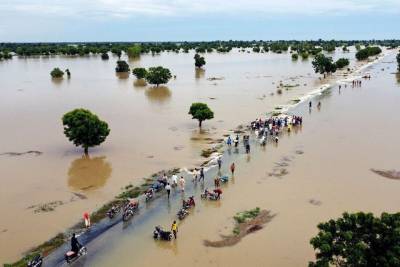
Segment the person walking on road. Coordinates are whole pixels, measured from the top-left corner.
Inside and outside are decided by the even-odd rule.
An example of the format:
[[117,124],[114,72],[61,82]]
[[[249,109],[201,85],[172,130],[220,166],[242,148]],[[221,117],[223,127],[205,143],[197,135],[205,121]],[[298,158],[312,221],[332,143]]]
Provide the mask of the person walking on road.
[[222,160],[220,156],[217,161],[219,170],[221,170],[222,162]]
[[176,221],[173,221],[173,223],[171,227],[171,232],[172,230],[175,239],[177,239],[177,235],[178,229]]
[[168,200],[170,198],[171,186],[168,182],[166,186],[165,187],[165,188],[167,192]]
[[230,167],[230,169],[233,177],[235,170],[235,163],[232,163]]

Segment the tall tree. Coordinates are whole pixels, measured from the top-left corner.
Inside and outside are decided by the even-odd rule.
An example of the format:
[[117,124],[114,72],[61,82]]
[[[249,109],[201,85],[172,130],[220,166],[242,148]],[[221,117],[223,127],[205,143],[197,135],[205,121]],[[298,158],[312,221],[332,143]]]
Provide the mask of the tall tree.
[[333,60],[331,57],[327,57],[324,55],[320,53],[321,54],[316,55],[313,61],[312,62],[313,67],[316,73],[324,74],[327,73],[333,73],[335,72],[337,68],[335,64],[334,65]]
[[192,115],[192,119],[197,119],[199,122],[199,126],[201,129],[202,123],[205,120],[209,120],[214,118],[214,114],[212,110],[204,103],[192,103],[188,114]]
[[104,142],[106,138],[109,134],[110,130],[107,123],[99,119],[98,116],[85,109],[76,109],[67,113],[62,117],[62,121],[64,128],[64,133],[69,140],[69,141],[73,142],[75,146],[83,146],[85,154],[88,154],[88,148],[99,145]]
[[400,71],[400,50],[399,53],[398,52],[396,59],[397,59],[398,69],[399,73]]

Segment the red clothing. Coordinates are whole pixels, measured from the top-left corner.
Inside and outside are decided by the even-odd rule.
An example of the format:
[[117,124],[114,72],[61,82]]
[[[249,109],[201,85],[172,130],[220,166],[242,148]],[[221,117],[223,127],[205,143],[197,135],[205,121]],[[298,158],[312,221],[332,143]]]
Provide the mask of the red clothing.
[[88,212],[85,212],[83,215],[84,219],[88,220],[89,219],[89,215]]

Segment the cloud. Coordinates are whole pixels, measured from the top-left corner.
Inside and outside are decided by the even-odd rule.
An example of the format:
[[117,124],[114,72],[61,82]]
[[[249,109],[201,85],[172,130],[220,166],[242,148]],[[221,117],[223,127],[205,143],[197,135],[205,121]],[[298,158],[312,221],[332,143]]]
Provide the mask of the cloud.
[[10,13],[19,14],[28,14],[38,16],[55,16],[68,17],[99,18],[103,19],[112,18],[127,18],[140,15],[155,16],[180,17],[187,17],[199,15],[211,15],[215,14],[224,15],[253,16],[300,15],[315,15],[332,14],[336,15],[359,14],[365,12],[392,13],[400,13],[400,0],[71,0],[67,1],[53,0],[0,0],[0,11],[4,14]]

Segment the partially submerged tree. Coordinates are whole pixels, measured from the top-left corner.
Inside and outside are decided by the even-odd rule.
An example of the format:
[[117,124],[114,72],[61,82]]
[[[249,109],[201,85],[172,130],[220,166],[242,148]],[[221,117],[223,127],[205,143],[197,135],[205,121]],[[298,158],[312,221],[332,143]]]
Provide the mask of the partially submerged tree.
[[50,74],[52,78],[62,78],[64,74],[64,72],[59,68],[54,68],[51,72]]
[[349,63],[349,59],[345,58],[342,58],[338,59],[335,63],[337,67],[338,68],[340,69],[345,67],[349,65],[350,61]]
[[141,53],[142,49],[140,45],[136,44],[136,45],[129,47],[127,50],[128,57],[132,58],[135,57],[139,57]]
[[157,87],[161,84],[166,84],[172,77],[170,70],[161,66],[157,66],[159,67],[152,67],[148,69],[145,79],[150,84],[156,85]]
[[294,61],[298,60],[298,54],[297,53],[293,53],[291,57],[292,57],[292,60],[296,60]]
[[73,142],[75,146],[80,146],[84,148],[85,154],[88,154],[88,148],[99,145],[104,142],[106,138],[109,134],[110,130],[107,123],[99,119],[96,115],[85,109],[76,109],[67,113],[62,117],[62,121],[64,128],[64,133],[69,140],[69,141]]
[[116,72],[129,72],[130,70],[130,68],[127,62],[123,60],[118,60],[117,63]]
[[147,70],[144,68],[135,68],[132,70],[132,74],[138,79],[143,79],[145,78],[147,74]]
[[192,115],[192,119],[197,119],[199,122],[199,126],[201,129],[202,123],[205,120],[209,120],[214,118],[214,114],[212,110],[204,103],[192,103],[188,114]]
[[319,232],[317,236],[311,239],[310,243],[316,251],[316,261],[308,263],[310,267],[349,266],[400,266],[400,213],[390,214],[383,212],[379,218],[370,213],[359,212],[352,214],[344,213],[342,217],[336,220],[332,220],[318,225]]
[[316,73],[324,74],[327,73],[333,73],[335,72],[337,68],[335,64],[333,63],[333,59],[330,57],[326,57],[326,56],[322,54],[317,54],[312,62],[313,67]]
[[200,68],[206,64],[205,58],[199,55],[200,54],[195,54],[194,58],[195,60],[195,67]]
[[397,58],[398,70],[400,73],[400,51],[397,55],[396,60]]
[[356,56],[357,60],[363,60],[368,59],[368,57],[377,55],[381,53],[382,51],[380,47],[374,46],[367,46],[367,47],[358,51],[355,56]]
[[107,52],[104,52],[104,54],[103,52],[101,56],[102,60],[108,60],[109,58],[109,56]]

